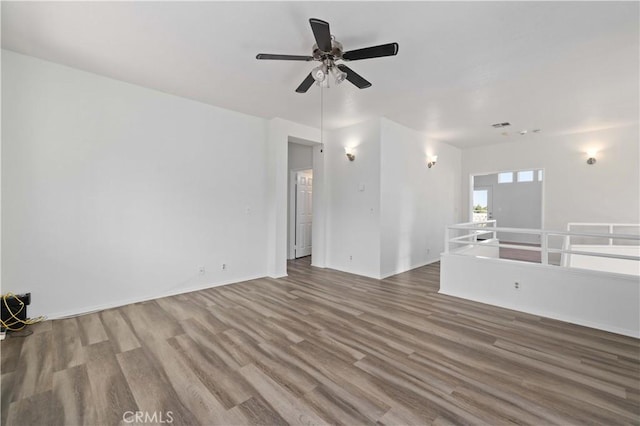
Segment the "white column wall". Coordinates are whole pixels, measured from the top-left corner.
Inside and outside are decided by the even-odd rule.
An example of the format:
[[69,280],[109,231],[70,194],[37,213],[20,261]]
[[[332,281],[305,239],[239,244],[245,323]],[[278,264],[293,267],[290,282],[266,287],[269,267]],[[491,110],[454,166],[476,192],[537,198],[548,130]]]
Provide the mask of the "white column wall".
[[[437,261],[444,248],[444,230],[446,226],[460,221],[459,209],[460,193],[461,153],[459,149],[443,143],[429,139],[425,135],[386,119],[382,119],[381,156],[381,276],[385,277]],[[439,156],[436,165],[431,168],[427,168],[427,158],[433,155]]]
[[[328,208],[327,223],[327,266],[331,268],[375,278],[379,277],[380,271],[380,121],[376,119],[333,131],[327,133],[327,142],[325,146],[326,176]],[[345,147],[352,148],[356,157],[354,162],[349,161],[345,153]]]

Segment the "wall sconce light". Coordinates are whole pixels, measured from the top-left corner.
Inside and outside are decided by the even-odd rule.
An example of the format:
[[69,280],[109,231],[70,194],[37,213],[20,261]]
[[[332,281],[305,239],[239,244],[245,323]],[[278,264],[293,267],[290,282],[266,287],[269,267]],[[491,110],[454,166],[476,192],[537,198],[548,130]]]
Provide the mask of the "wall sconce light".
[[355,155],[353,152],[352,148],[346,147],[345,146],[345,151],[346,155],[350,162],[355,160]]
[[586,164],[592,165],[596,163],[596,158],[597,151],[593,150],[589,150],[591,151],[587,151],[588,158],[586,162],[588,163]]
[[439,156],[435,155],[428,158],[428,162],[427,164],[428,168],[431,168],[436,165],[438,157]]

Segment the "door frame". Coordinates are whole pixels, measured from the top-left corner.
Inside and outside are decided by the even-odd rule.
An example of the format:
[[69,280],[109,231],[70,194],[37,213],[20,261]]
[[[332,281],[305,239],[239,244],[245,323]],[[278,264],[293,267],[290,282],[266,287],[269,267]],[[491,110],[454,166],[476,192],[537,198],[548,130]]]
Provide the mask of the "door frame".
[[546,218],[545,212],[546,208],[546,185],[548,176],[545,167],[525,167],[516,169],[508,170],[491,171],[470,173],[469,176],[469,190],[466,205],[466,209],[468,209],[468,222],[473,222],[473,202],[474,180],[475,176],[481,176],[508,172],[517,173],[518,171],[537,170],[542,170],[543,174],[541,185],[541,229],[545,229]]
[[[289,186],[288,203],[289,207],[288,211],[289,219],[289,224],[287,258],[289,260],[295,259],[296,229],[296,210],[297,206],[296,202],[297,188],[296,190],[297,180],[297,172],[310,172],[313,176],[313,169],[305,168],[301,169],[291,169],[289,172]],[[315,178],[313,178],[312,185],[312,192],[315,182]]]

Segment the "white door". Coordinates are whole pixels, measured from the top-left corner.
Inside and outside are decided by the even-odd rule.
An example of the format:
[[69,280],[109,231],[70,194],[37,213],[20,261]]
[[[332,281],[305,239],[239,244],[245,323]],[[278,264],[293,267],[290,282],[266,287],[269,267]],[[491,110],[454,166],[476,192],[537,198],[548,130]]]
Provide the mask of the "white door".
[[295,241],[295,258],[298,258],[311,255],[312,241],[312,175],[312,171],[303,171],[296,174],[296,212]]

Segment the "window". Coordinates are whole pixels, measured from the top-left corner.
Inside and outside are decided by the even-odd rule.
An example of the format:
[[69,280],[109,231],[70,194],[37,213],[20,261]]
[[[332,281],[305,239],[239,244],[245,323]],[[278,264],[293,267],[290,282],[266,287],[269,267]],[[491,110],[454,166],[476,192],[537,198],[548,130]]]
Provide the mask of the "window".
[[532,171],[521,171],[517,172],[517,181],[520,182],[533,182],[534,178],[534,172]]
[[488,218],[488,209],[489,189],[474,189],[473,194],[473,203],[472,222],[485,222]]
[[543,170],[538,170],[537,176],[537,180],[540,181],[544,180],[543,179]]
[[503,173],[499,173],[498,176],[498,183],[512,183],[513,181],[513,172],[505,172]]
[[473,190],[473,208],[474,212],[482,212],[486,213],[488,209],[488,190]]

